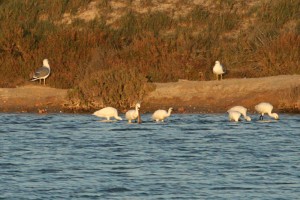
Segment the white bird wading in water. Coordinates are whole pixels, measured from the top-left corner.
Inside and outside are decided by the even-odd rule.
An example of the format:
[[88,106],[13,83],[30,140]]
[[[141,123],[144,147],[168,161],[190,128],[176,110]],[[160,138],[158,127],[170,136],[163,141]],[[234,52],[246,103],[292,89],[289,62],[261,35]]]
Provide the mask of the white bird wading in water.
[[139,110],[141,106],[140,103],[137,103],[135,106],[135,110],[128,110],[125,115],[125,116],[128,121],[128,123],[131,123],[131,121],[137,119],[139,115]]
[[107,119],[108,122],[112,116],[113,117],[118,120],[122,120],[122,118],[118,116],[118,112],[115,108],[111,107],[106,107],[104,108],[99,110],[93,113],[93,115],[97,116],[98,117],[102,117]]
[[238,122],[241,115],[241,113],[237,111],[228,111],[229,117],[229,121],[231,121]]
[[247,116],[246,112],[247,114],[247,108],[246,108],[242,106],[235,106],[231,108],[226,112],[232,111],[236,111],[241,113],[246,121],[251,121],[251,118],[248,116]]
[[168,112],[164,110],[158,110],[153,113],[152,118],[152,119],[156,121],[156,122],[161,121],[163,122],[165,118],[169,117],[171,114],[173,108],[169,108],[168,111]]
[[45,84],[45,80],[50,74],[50,66],[48,62],[48,59],[44,59],[43,62],[43,66],[37,69],[36,69],[35,73],[30,81],[34,81],[39,80],[39,83],[41,83],[42,78],[44,81],[44,86]]
[[277,113],[272,113],[273,107],[270,103],[262,102],[255,106],[255,110],[259,113],[261,114],[259,120],[263,120],[264,114],[266,113],[271,117],[275,119],[279,119],[279,117]]

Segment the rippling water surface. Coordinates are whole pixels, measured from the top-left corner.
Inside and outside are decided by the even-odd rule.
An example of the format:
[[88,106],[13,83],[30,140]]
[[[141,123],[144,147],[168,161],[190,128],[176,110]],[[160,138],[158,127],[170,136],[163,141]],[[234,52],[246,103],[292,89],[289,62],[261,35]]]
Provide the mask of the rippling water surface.
[[163,123],[155,123],[150,121],[150,115],[143,115],[144,124],[129,124],[124,121],[105,123],[91,115],[78,115],[56,114],[43,115],[25,114],[0,114],[0,199],[299,199],[300,191],[300,115],[280,115],[281,119],[277,121],[257,122],[259,121],[233,123],[228,121],[226,115],[173,115]]

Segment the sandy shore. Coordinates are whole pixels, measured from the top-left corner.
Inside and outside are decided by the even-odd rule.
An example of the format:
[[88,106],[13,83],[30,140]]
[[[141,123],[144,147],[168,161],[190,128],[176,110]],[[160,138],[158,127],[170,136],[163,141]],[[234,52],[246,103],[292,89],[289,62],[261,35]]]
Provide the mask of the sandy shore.
[[226,112],[231,107],[237,105],[242,105],[248,108],[249,112],[254,112],[254,106],[260,102],[264,101],[272,103],[274,106],[274,110],[279,110],[283,111],[296,112],[300,112],[300,75],[284,75],[278,76],[260,78],[238,79],[230,79],[219,81],[191,81],[181,80],[177,82],[169,83],[156,83],[157,89],[144,99],[143,108],[147,110],[152,110],[152,109],[173,107],[180,112],[197,113],[206,112]]
[[[286,112],[293,112],[300,113],[300,75],[283,75],[270,77],[245,79],[227,79],[220,81],[193,81],[181,80],[177,82],[163,83],[156,83],[156,90],[145,97],[142,103],[142,112],[151,112],[157,108],[166,109],[173,106],[174,112],[185,113],[201,113],[224,112],[232,106],[241,105],[247,107],[250,112],[254,112],[254,105],[260,102],[264,101],[272,103],[275,111]],[[71,112],[66,106],[68,101],[67,98],[67,90],[35,85],[30,85],[16,88],[0,88],[0,112],[67,112]]]
[[0,112],[41,112],[39,113],[48,112],[60,112],[65,110],[64,105],[67,101],[67,94],[68,90],[52,88],[44,86],[34,85],[29,85],[15,88],[0,88]]

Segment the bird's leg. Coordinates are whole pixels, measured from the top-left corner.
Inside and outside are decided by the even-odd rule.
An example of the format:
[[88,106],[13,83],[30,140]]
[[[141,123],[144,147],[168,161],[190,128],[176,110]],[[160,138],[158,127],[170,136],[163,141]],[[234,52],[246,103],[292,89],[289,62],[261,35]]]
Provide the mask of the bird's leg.
[[45,78],[44,80],[44,87],[45,85]]
[[216,80],[218,80],[218,74],[216,74]]
[[39,84],[41,84],[41,79],[39,79]]
[[260,116],[259,120],[263,120],[263,115],[260,115]]
[[221,79],[219,80],[222,80],[222,73],[221,75]]

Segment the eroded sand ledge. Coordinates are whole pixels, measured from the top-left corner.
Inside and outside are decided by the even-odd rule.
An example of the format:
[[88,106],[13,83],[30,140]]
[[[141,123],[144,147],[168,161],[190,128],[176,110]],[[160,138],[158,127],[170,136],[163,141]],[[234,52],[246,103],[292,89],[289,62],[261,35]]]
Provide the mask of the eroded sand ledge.
[[[145,97],[142,103],[142,112],[151,112],[157,108],[166,109],[173,106],[175,112],[184,113],[199,113],[224,112],[232,106],[238,105],[242,105],[248,108],[250,112],[254,112],[254,105],[260,102],[265,101],[272,103],[275,110],[283,112],[287,111],[300,113],[300,75],[282,75],[278,76],[259,78],[237,79],[227,79],[220,81],[191,81],[181,80],[177,82],[163,83],[156,83],[156,90]],[[35,85],[29,85],[16,88],[0,88],[0,112],[39,112],[39,110],[47,109],[48,112],[73,112],[65,106],[68,102],[67,97],[68,90],[47,87]]]
[[242,105],[248,108],[250,112],[254,110],[254,105],[260,102],[264,101],[272,103],[277,110],[299,112],[300,110],[300,75],[282,75],[280,76],[276,76],[260,78],[230,79],[226,79],[221,81],[187,81],[183,80],[171,83],[156,83],[157,89],[147,96],[144,101],[143,104],[144,109],[149,110],[159,108],[166,108],[171,106],[180,111],[190,113],[197,112],[226,112],[231,106]]

